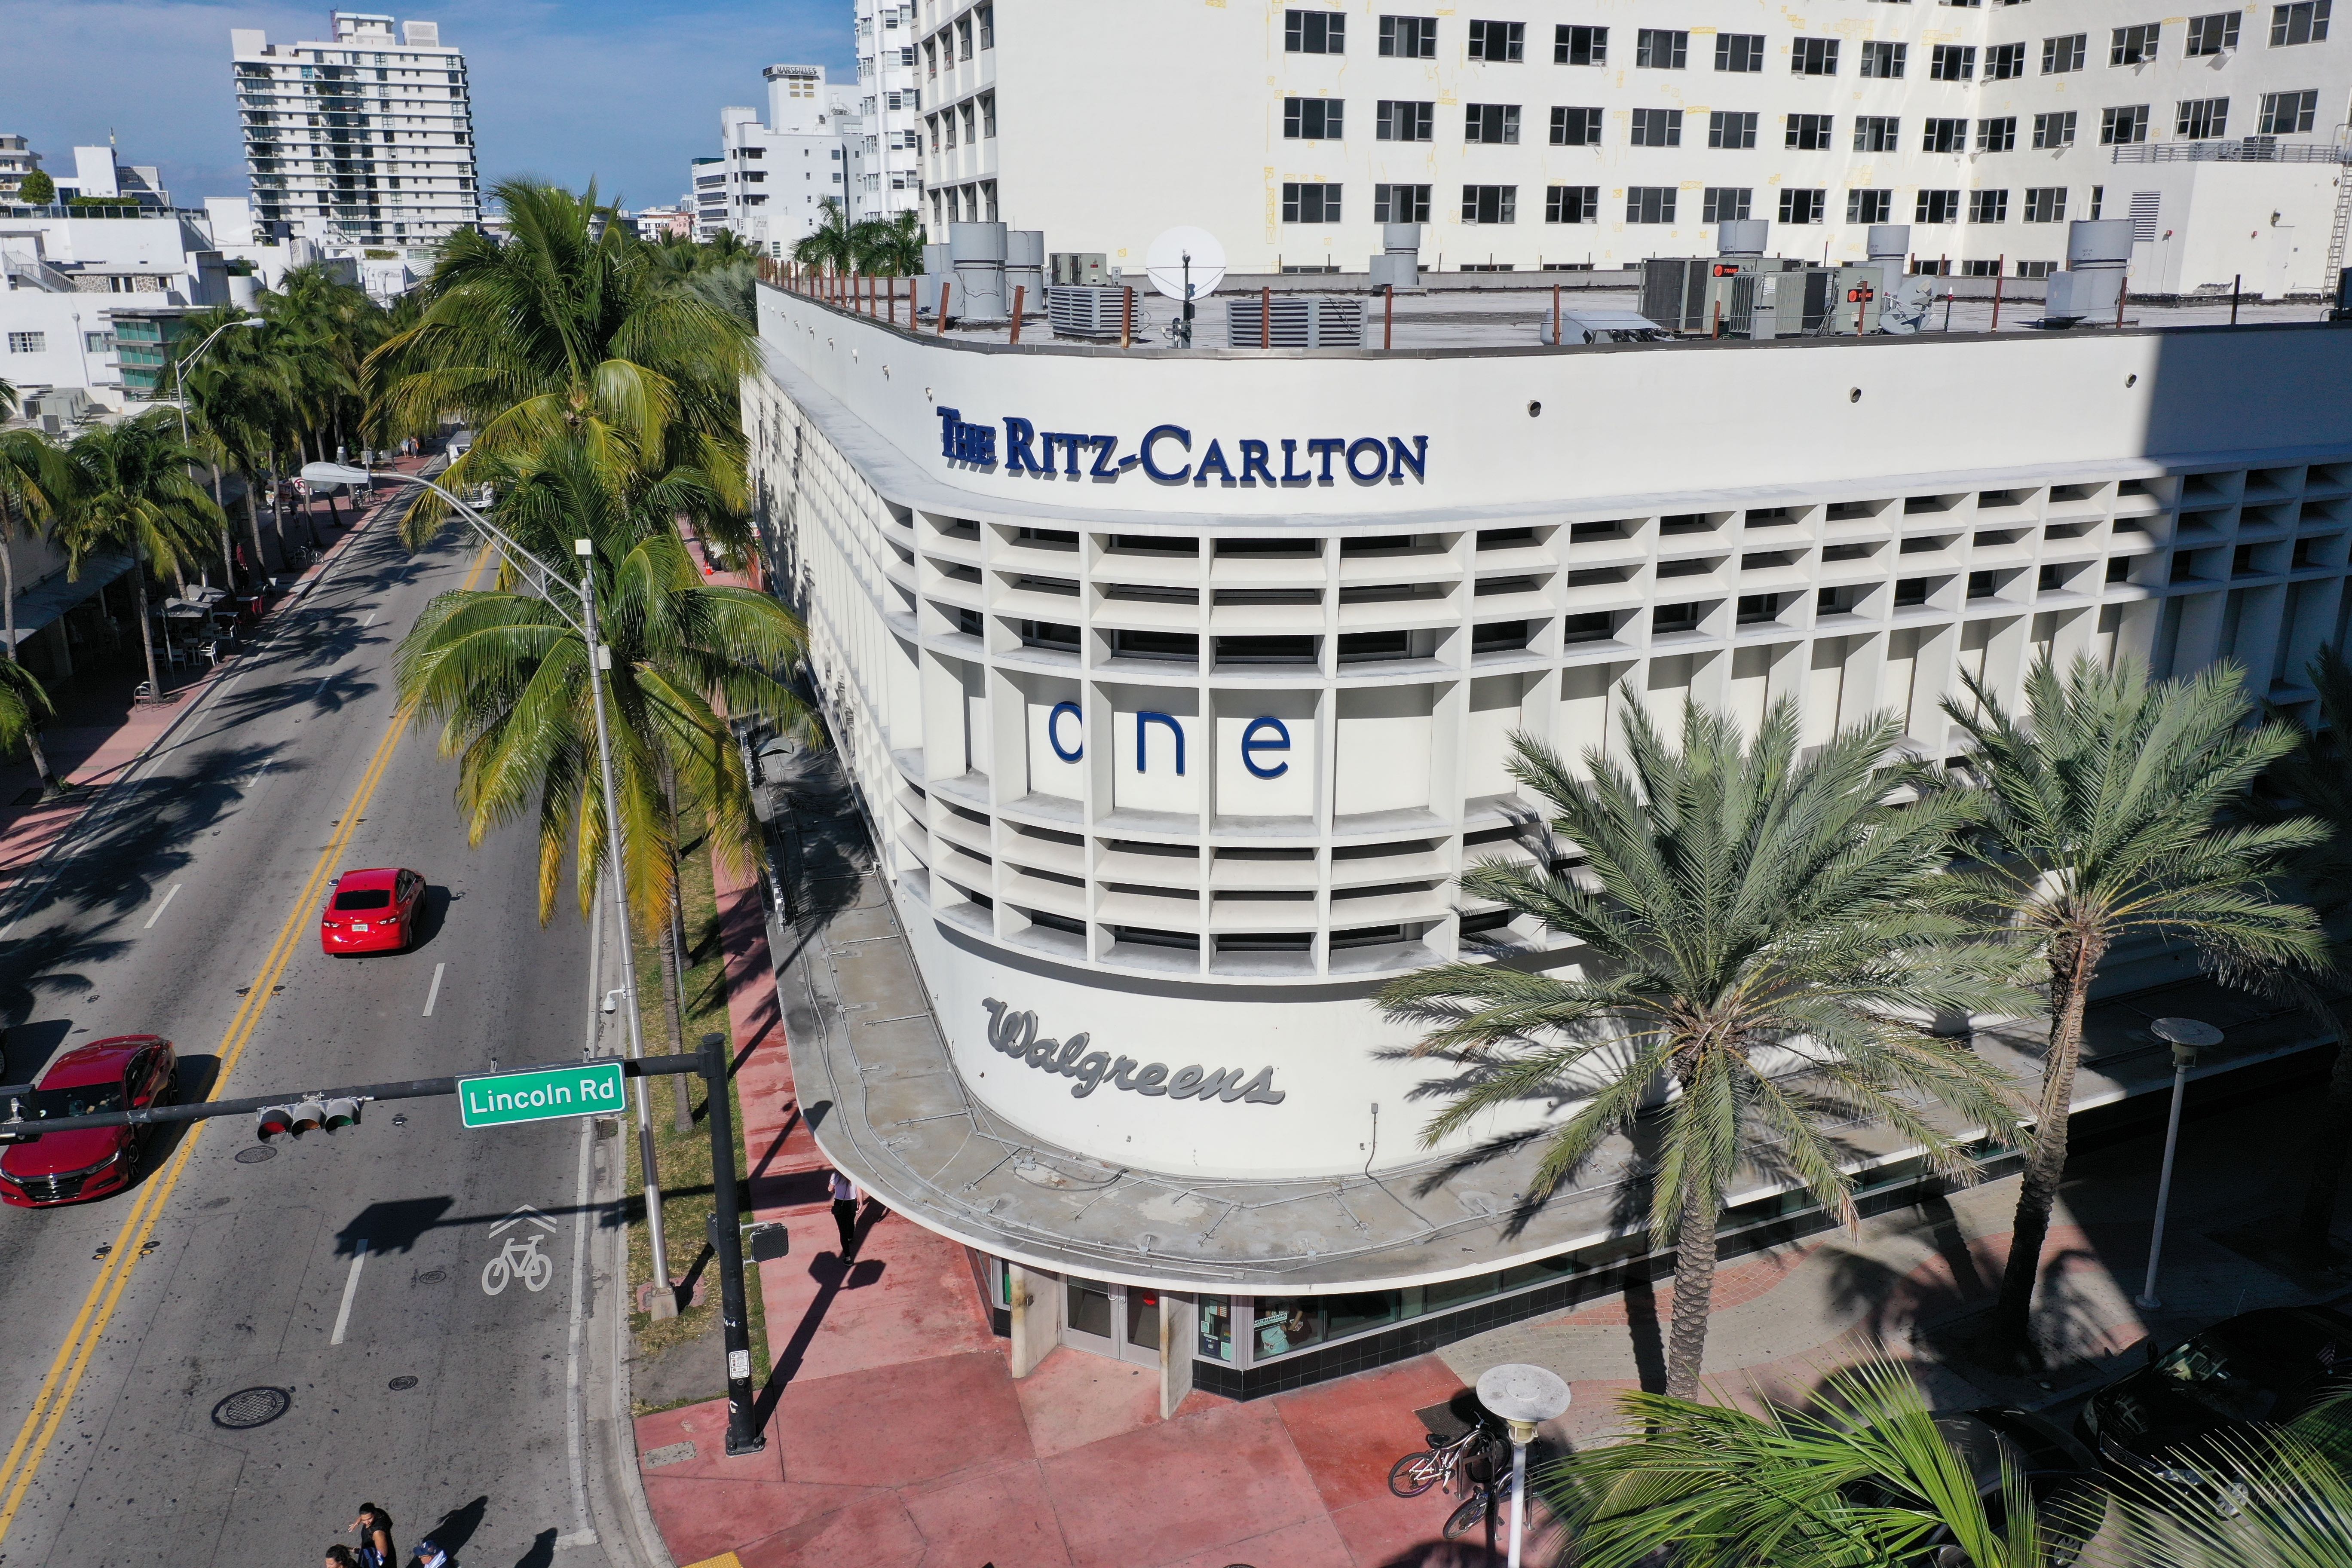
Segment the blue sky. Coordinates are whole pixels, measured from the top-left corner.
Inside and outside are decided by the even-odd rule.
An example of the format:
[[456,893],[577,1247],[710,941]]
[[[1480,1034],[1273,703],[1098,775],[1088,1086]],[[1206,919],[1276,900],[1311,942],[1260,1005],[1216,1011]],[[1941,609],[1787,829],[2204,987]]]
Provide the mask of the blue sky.
[[[397,5],[348,5],[439,22],[443,43],[467,53],[484,182],[527,172],[577,186],[592,178],[635,207],[675,201],[685,186],[688,159],[716,153],[719,109],[727,104],[764,105],[763,65],[782,61],[824,64],[832,81],[854,80],[850,0],[788,0],[689,5],[654,0],[431,0],[413,12]],[[26,134],[53,169],[70,170],[72,147],[115,136],[126,163],[157,163],[176,202],[194,206],[205,196],[248,194],[230,91],[229,28],[263,27],[273,43],[319,38],[328,34],[326,0],[313,6],[182,0],[0,0],[0,132]]]

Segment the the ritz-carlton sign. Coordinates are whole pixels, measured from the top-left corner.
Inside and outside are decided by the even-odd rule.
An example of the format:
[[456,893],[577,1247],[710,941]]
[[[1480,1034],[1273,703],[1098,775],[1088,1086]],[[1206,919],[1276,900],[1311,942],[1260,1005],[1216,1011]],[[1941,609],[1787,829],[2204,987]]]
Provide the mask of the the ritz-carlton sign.
[[1001,455],[996,425],[967,421],[956,407],[937,408],[941,424],[941,455],[952,464],[982,469],[1001,468],[1006,476],[1081,477],[1113,482],[1135,468],[1157,483],[1279,488],[1331,485],[1346,480],[1360,486],[1426,481],[1427,436],[1255,439],[1236,439],[1230,456],[1221,439],[1212,437],[1196,448],[1193,432],[1171,422],[1155,425],[1122,457],[1118,436],[1040,430],[1029,418],[1004,416]]

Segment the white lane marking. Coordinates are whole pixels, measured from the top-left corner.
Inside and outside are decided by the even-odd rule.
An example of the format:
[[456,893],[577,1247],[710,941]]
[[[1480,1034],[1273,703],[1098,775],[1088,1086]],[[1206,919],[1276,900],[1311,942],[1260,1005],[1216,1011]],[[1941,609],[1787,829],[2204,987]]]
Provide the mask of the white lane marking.
[[335,679],[334,672],[330,672],[327,676],[323,677],[317,689],[314,693],[314,701],[323,697],[329,685]]
[[142,925],[142,930],[152,930],[180,889],[183,884],[175,883],[170,888],[147,921]]
[[434,970],[427,995],[421,1016],[429,1017],[433,1016],[446,964],[437,963]]
[[373,622],[380,611],[373,608],[362,623],[363,629],[372,626]]
[[362,1268],[369,1248],[366,1237],[359,1237],[355,1243],[355,1248],[340,1309],[331,1340],[331,1345],[340,1345],[344,1342],[350,1317]]
[[274,758],[264,762],[244,786],[247,789],[257,788],[273,763]]

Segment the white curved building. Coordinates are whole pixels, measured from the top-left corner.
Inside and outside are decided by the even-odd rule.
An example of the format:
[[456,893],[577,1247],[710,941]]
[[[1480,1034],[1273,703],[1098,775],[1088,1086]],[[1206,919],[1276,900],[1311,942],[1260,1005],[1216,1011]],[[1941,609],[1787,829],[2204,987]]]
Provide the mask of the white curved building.
[[837,948],[793,1046],[823,1144],[908,1214],[1015,1267],[1003,1279],[1055,1280],[1056,1332],[1089,1343],[1080,1288],[1201,1314],[1200,1378],[1236,1393],[1280,1386],[1301,1335],[1234,1333],[1305,1300],[1373,1314],[1347,1331],[1318,1328],[1319,1373],[1430,1342],[1444,1300],[1478,1301],[1476,1325],[1540,1304],[1565,1277],[1638,1252],[1601,1199],[1508,1226],[1516,1166],[1449,1173],[1418,1142],[1433,1069],[1369,1003],[1382,980],[1489,941],[1542,942],[1459,900],[1454,879],[1478,858],[1548,852],[1507,767],[1508,737],[1523,731],[1570,754],[1610,744],[1616,705],[1701,700],[1753,719],[1777,696],[1796,699],[1809,739],[1888,709],[1928,757],[1951,743],[1939,704],[1969,669],[2010,691],[2037,655],[2135,653],[2164,672],[2234,657],[2273,700],[2294,703],[2309,654],[2343,635],[2352,426],[2328,389],[2352,371],[2352,335],[2322,325],[1545,348],[1517,331],[1482,346],[1351,351],[1120,349],[901,328],[771,286],[759,289],[763,371],[746,384],[745,413],[772,561],[811,622],[814,674],[877,845],[893,917],[857,941],[906,943],[932,1018],[844,1014],[886,947]]

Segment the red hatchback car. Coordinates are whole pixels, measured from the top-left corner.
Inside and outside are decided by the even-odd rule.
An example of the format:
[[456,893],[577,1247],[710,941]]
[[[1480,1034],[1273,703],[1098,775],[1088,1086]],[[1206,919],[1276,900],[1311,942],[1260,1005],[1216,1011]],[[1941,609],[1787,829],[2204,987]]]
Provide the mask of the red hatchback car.
[[130,1184],[152,1128],[101,1128],[37,1133],[42,1119],[87,1115],[174,1102],[179,1089],[175,1049],[170,1041],[150,1034],[103,1038],[66,1052],[42,1075],[29,1096],[15,1096],[3,1110],[24,1123],[0,1153],[0,1203],[17,1207],[49,1206],[93,1198]]
[[322,914],[321,946],[329,955],[404,951],[412,943],[425,887],[424,877],[413,871],[390,868],[347,871],[341,876]]

